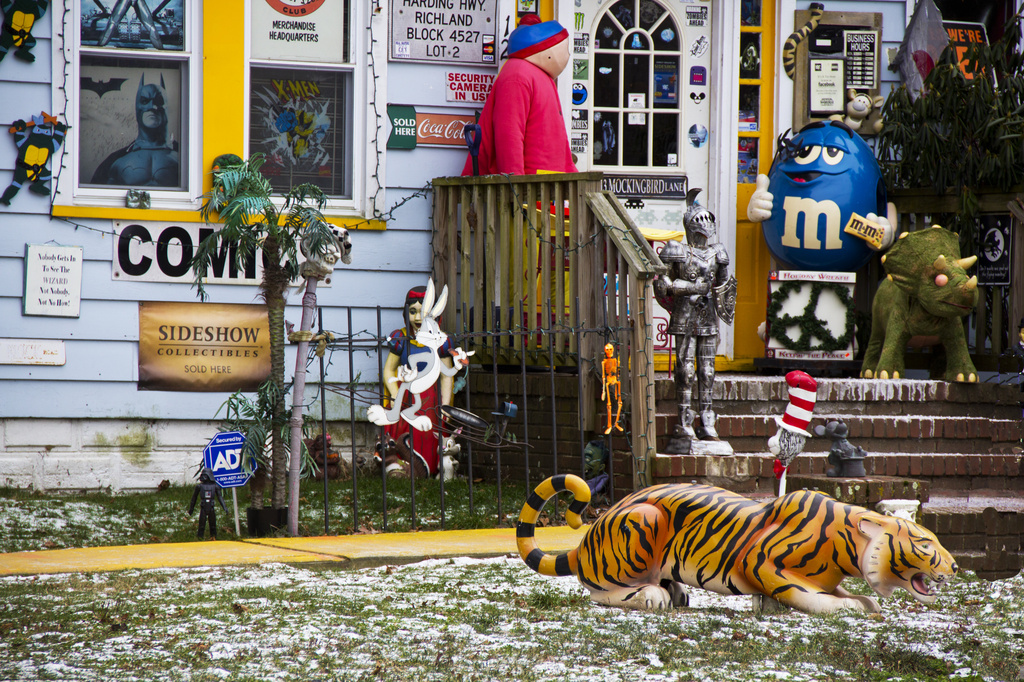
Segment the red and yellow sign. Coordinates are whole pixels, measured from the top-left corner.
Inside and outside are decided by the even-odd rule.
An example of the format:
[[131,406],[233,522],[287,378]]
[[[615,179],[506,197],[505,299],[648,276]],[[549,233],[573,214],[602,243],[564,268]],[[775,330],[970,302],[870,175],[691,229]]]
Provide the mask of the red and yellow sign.
[[255,391],[270,373],[270,334],[266,306],[256,305],[159,302],[139,302],[139,389],[198,392]]

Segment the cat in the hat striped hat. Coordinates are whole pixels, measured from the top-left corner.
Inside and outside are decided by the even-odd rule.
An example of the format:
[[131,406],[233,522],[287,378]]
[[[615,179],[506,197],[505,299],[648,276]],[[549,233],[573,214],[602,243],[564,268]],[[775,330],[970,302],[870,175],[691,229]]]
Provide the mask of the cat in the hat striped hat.
[[803,371],[796,370],[788,373],[785,378],[789,388],[789,403],[782,417],[775,417],[779,428],[776,434],[768,440],[769,450],[776,456],[774,467],[776,477],[780,479],[779,497],[785,494],[785,475],[791,461],[802,452],[807,438],[812,435],[807,428],[812,417],[816,398],[817,381]]

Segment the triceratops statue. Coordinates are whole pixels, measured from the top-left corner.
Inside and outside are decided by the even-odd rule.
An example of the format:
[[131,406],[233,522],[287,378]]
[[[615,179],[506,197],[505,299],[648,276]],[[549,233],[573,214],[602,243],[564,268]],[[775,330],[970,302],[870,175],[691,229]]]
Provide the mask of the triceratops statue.
[[897,379],[905,374],[904,355],[907,344],[912,336],[927,335],[938,336],[946,351],[945,381],[976,382],[979,376],[969,354],[961,318],[969,314],[978,302],[977,277],[968,277],[966,272],[977,260],[977,256],[961,258],[958,235],[934,224],[932,228],[902,234],[881,260],[888,275],[876,292],[872,307],[872,328],[860,375],[866,378]]

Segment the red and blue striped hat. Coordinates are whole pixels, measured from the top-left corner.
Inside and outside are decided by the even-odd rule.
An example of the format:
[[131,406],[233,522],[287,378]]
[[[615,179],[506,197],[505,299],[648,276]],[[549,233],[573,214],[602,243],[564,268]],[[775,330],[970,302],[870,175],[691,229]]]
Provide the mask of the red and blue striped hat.
[[568,31],[558,22],[553,20],[542,22],[536,14],[527,14],[521,19],[518,27],[510,34],[508,46],[510,58],[525,58],[543,51],[559,43],[568,38]]

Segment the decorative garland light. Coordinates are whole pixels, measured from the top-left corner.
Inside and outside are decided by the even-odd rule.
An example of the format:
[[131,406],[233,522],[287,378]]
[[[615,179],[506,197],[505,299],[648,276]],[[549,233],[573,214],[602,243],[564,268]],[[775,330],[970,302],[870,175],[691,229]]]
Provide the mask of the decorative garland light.
[[[780,315],[782,306],[792,293],[800,289],[808,283],[797,281],[788,281],[781,284],[777,290],[770,295],[767,311],[767,323],[770,337],[779,341],[786,349],[794,351],[822,351],[829,352],[848,348],[853,337],[855,326],[855,308],[853,299],[846,285],[832,282],[812,282],[809,300],[800,316]],[[831,330],[817,318],[816,311],[819,298],[823,291],[832,291],[846,308],[845,332],[837,338],[832,334]],[[799,326],[800,336],[795,340],[789,337],[787,329],[792,326]],[[816,346],[811,346],[811,338],[817,338],[819,342]]]

